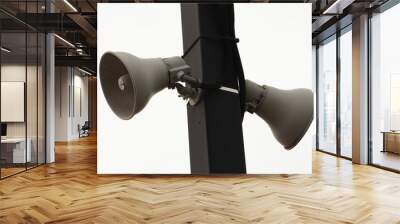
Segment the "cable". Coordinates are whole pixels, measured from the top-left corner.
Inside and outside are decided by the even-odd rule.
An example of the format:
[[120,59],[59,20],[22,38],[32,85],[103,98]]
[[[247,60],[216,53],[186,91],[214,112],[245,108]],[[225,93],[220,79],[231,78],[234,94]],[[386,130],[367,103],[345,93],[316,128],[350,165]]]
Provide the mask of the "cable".
[[[239,39],[233,36],[198,36],[186,50],[182,56],[182,59],[186,57],[197,43],[199,41],[202,39],[208,40],[219,41],[228,41],[233,43],[233,48],[231,48],[233,51],[234,63],[236,73],[236,77],[238,81],[239,88],[238,93],[239,91],[239,98],[240,102],[241,114],[242,120],[246,110],[245,100],[246,96],[245,94],[246,90],[245,85],[245,80],[243,68],[241,62],[239,51],[237,45]],[[218,89],[223,86],[224,82],[217,83],[213,84],[208,84],[200,82],[192,76],[185,75],[181,77],[182,81],[189,83],[192,87],[196,88],[209,89]],[[234,32],[234,22],[230,28]]]

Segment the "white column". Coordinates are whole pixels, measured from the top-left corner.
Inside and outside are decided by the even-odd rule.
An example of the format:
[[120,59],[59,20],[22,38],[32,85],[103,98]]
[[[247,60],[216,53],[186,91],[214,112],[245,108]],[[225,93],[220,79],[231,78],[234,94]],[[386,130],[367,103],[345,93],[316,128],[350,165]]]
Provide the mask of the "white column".
[[363,15],[353,20],[352,29],[353,32],[352,37],[352,65],[352,92],[353,96],[352,105],[352,159],[354,163],[363,164],[367,164],[368,160],[368,15]]
[[51,163],[55,161],[55,147],[54,143],[55,123],[55,57],[54,50],[55,46],[54,41],[54,34],[47,34],[46,40],[47,50],[46,54],[47,60],[46,84],[47,89],[46,90],[46,104],[47,102],[46,113],[47,116],[46,119],[46,163]]
[[[46,35],[46,97],[46,163],[50,163],[55,162],[55,146],[54,142],[55,128],[55,45],[54,34],[50,33]],[[47,12],[54,12],[54,7],[51,1],[46,1]]]

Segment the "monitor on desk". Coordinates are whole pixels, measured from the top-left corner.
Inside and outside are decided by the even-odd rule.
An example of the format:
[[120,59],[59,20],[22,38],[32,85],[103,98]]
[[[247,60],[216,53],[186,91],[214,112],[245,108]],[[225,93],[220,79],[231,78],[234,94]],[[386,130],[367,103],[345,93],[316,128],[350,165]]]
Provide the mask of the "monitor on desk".
[[1,137],[4,138],[7,136],[7,124],[5,123],[1,123]]

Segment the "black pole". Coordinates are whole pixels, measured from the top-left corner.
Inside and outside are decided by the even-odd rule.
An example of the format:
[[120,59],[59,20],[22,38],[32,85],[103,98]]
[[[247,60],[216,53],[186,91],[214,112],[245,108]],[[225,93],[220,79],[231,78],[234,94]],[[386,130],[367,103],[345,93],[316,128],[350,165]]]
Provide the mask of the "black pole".
[[[220,90],[205,90],[203,94],[202,101],[194,106],[187,105],[191,170],[192,174],[225,173],[246,173],[246,169],[242,128],[242,118],[239,94]],[[204,83],[211,84],[221,83],[228,88],[238,89],[238,75],[241,69],[240,60],[235,49],[234,14],[233,4],[203,4],[183,3],[181,6],[183,41],[186,62],[192,67],[192,74]]]

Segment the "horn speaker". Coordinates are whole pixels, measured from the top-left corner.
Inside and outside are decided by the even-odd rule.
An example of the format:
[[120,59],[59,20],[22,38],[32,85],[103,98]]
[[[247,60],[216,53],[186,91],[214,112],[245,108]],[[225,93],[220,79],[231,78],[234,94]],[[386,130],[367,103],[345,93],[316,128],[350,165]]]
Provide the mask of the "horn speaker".
[[261,86],[249,80],[246,80],[246,97],[247,111],[255,113],[265,121],[270,127],[274,136],[285,149],[292,149],[302,139],[309,127],[313,119],[313,94],[311,90],[302,88],[290,90],[284,90],[265,85]]
[[115,114],[122,119],[127,120],[131,118],[142,110],[149,101],[152,96],[170,85],[170,70],[176,68],[186,65],[184,61],[181,57],[159,58],[152,58],[146,59],[140,58],[125,52],[107,52],[102,57],[100,61],[100,80],[103,92],[107,102]]

